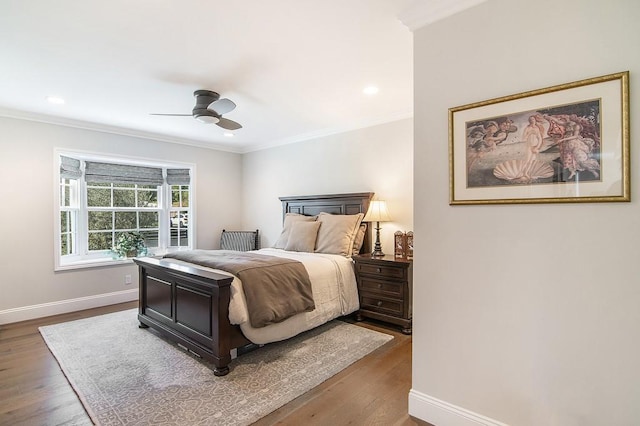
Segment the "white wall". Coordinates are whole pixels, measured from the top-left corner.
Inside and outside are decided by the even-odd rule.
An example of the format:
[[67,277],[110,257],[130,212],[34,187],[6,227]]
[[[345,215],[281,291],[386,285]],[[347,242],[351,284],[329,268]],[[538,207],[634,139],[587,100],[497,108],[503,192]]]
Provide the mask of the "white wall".
[[[241,155],[181,145],[15,119],[0,118],[1,139],[0,144],[0,193],[3,204],[0,224],[0,323],[15,321],[45,314],[51,314],[100,305],[107,301],[115,302],[137,298],[137,270],[134,264],[60,272],[54,272],[53,246],[54,236],[54,147],[151,159],[191,163],[196,165],[196,207],[197,231],[196,240],[199,248],[218,248],[221,229],[241,226],[241,195],[242,190]],[[132,285],[124,285],[124,274],[131,274],[134,280]]]
[[268,247],[274,244],[281,230],[282,220],[282,207],[278,197],[285,196],[327,194],[354,192],[375,192],[377,198],[386,200],[393,222],[381,223],[381,242],[385,253],[393,254],[393,233],[398,230],[413,230],[413,181],[413,119],[399,121],[284,146],[248,153],[243,156],[244,195],[243,220],[246,229],[260,229],[262,234],[262,247]]
[[640,423],[640,264],[638,256],[640,207],[638,185],[632,184],[632,203],[515,205],[491,206],[449,206],[447,109],[451,107],[616,72],[630,70],[631,97],[631,177],[635,183],[639,166],[636,138],[640,115],[640,3],[636,0],[491,0],[414,32],[415,94],[415,226],[418,237],[415,247],[414,286],[413,387],[410,399],[410,413],[439,426],[506,423],[521,426],[636,425]]

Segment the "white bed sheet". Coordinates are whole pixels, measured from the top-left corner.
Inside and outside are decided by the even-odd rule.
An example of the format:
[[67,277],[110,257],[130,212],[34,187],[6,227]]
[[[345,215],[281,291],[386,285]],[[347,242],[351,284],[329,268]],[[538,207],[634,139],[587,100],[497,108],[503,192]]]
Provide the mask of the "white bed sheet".
[[239,279],[235,278],[232,284],[232,299],[230,305],[230,320],[232,324],[239,324],[243,333],[248,339],[257,344],[262,344],[287,339],[304,331],[309,330],[340,316],[355,312],[359,307],[359,303],[356,280],[352,260],[340,255],[286,251],[280,249],[266,248],[256,251],[256,253],[293,259],[303,263],[308,272],[311,282],[315,307],[314,311],[298,314],[281,322],[258,328],[253,328],[248,320],[248,314],[246,304]]
[[[231,299],[229,309],[229,318],[231,323],[239,325],[244,335],[253,343],[262,344],[288,339],[304,331],[309,330],[336,318],[356,311],[359,307],[359,303],[356,280],[352,260],[340,255],[286,251],[281,249],[265,248],[252,252],[259,254],[288,258],[300,261],[306,268],[310,278],[315,306],[314,311],[298,314],[281,322],[258,328],[251,327],[248,317],[248,313],[241,280],[235,276],[231,286]],[[227,272],[209,268],[205,268],[222,274],[234,276]],[[169,259],[173,262],[180,263],[187,263],[174,259]]]

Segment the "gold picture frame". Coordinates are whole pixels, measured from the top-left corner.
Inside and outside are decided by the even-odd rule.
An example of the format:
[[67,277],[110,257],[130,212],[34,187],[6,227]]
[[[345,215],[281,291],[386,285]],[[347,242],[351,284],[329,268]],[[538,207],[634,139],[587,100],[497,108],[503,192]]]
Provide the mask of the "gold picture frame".
[[629,202],[630,198],[629,147],[629,71],[612,74],[470,104],[449,109],[449,143],[450,205],[487,204],[600,202]]

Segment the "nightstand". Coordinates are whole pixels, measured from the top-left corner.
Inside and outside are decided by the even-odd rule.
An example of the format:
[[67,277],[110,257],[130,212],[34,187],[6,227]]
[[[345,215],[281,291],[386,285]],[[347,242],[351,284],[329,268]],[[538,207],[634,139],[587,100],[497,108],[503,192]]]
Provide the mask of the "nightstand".
[[369,255],[359,255],[353,257],[358,288],[360,305],[360,309],[357,314],[357,320],[367,317],[387,322],[401,326],[403,334],[412,334],[412,260],[387,255],[383,257],[373,257]]

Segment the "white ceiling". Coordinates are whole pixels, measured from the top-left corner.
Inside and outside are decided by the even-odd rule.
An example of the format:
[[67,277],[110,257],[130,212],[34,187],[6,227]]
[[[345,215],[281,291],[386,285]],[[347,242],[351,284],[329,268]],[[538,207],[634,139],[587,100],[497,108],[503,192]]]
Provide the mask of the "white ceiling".
[[[268,147],[411,117],[413,93],[412,33],[397,17],[410,6],[411,0],[100,0],[0,0],[0,115],[49,122],[241,152]],[[149,113],[190,113],[195,103],[193,92],[198,89],[211,89],[236,102],[237,108],[224,116],[243,125],[233,138],[225,137],[220,127],[195,121],[192,117],[156,117]],[[361,91],[370,84],[380,87],[377,96],[367,96]],[[45,98],[52,95],[65,98],[65,105],[51,105]]]

